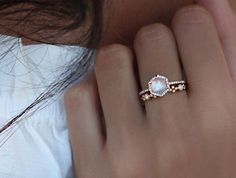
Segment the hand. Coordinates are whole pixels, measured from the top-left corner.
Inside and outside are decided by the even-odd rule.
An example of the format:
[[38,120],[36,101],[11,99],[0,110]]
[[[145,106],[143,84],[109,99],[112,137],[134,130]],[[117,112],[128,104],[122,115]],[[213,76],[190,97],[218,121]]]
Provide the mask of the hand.
[[[95,71],[96,80],[92,77],[73,88],[67,93],[65,99],[76,174],[80,178],[193,178],[236,178],[236,158],[235,154],[236,146],[236,112],[235,108],[236,102],[236,87],[227,63],[228,56],[225,52],[226,47],[221,44],[213,19],[206,10],[198,6],[191,6],[178,11],[173,20],[172,31],[162,24],[156,24],[145,27],[138,32],[134,45],[134,54],[126,46],[114,45],[101,49],[97,55]],[[156,74],[166,75],[170,80],[180,80],[184,78],[183,72],[189,85],[187,91],[179,92],[145,102],[145,108],[141,103],[138,95],[140,83],[142,89],[146,89],[148,81]],[[105,122],[106,133],[101,127],[103,118]],[[136,56],[139,76],[135,73]],[[232,44],[232,48],[236,48],[236,44]],[[236,59],[236,55],[230,57]]]

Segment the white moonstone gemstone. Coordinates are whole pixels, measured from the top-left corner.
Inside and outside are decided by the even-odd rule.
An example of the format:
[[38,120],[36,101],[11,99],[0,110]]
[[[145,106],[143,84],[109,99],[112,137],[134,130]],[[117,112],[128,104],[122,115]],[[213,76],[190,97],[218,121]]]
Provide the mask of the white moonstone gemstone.
[[158,77],[157,77],[153,79],[150,84],[150,88],[151,92],[152,92],[158,95],[158,96],[162,96],[163,95],[167,92],[168,88],[168,81],[167,83],[166,79]]

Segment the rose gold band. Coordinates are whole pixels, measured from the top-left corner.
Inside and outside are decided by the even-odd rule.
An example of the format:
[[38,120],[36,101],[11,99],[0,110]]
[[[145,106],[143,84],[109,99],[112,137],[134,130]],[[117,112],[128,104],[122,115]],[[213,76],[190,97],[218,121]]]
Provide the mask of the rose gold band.
[[152,99],[152,98],[156,98],[161,97],[168,93],[174,93],[178,91],[183,91],[187,89],[187,86],[185,81],[177,81],[169,82],[167,78],[161,75],[158,75],[154,77],[149,81],[149,88],[140,92],[139,94],[141,98],[142,101],[146,101]]

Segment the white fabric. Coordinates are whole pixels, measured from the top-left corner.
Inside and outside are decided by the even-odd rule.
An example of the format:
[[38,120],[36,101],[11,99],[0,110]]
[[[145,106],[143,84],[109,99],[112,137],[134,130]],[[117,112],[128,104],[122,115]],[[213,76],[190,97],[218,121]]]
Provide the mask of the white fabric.
[[[61,96],[45,108],[37,112],[4,134],[0,136],[0,178],[73,178],[72,161],[63,101],[63,97]],[[35,98],[62,72],[63,68],[60,68],[70,60],[75,53],[67,46],[57,46],[42,44],[23,46],[20,39],[15,37],[6,36],[7,40],[0,42],[0,127],[10,119],[17,114],[34,101]],[[75,51],[82,50],[80,47],[73,47]],[[5,138],[9,139],[3,144]]]

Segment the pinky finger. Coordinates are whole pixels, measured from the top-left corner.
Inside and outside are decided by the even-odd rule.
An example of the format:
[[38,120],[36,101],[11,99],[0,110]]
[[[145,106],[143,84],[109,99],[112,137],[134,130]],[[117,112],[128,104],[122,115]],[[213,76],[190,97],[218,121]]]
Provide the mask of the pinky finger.
[[[101,117],[101,111],[99,99],[97,92],[96,82],[93,74],[91,74],[86,80],[82,81],[79,85],[72,88],[65,94],[65,103],[67,118],[68,125],[70,136],[72,148],[73,156],[75,167],[75,169],[79,167],[81,169],[90,169],[86,166],[94,162],[97,156],[96,156],[102,148],[103,142],[103,135],[101,129],[101,125],[100,121]],[[78,170],[75,171],[78,172]]]

